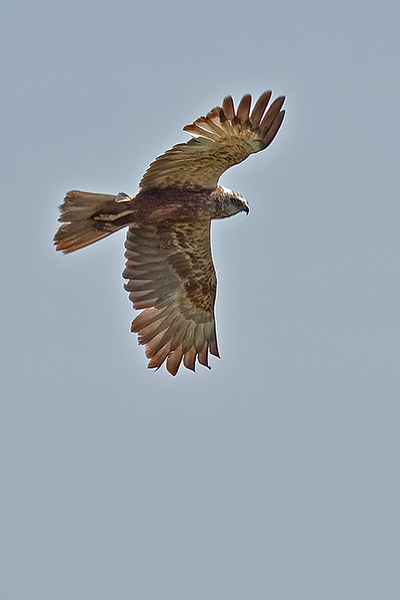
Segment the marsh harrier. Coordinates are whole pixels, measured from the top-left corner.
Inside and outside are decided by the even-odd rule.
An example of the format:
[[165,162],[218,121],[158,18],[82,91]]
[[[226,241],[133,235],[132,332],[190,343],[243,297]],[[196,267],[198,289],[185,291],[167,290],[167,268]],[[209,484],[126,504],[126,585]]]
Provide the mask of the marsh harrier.
[[284,96],[275,99],[267,109],[272,93],[268,91],[262,94],[251,111],[251,95],[244,95],[236,110],[231,96],[226,97],[221,105],[183,129],[193,137],[188,142],[175,145],[151,163],[139,184],[139,191],[135,197],[120,193],[116,196],[76,191],[68,192],[60,208],[60,227],[54,239],[57,250],[69,253],[103,238],[124,227],[128,227],[126,242],[126,266],[122,276],[127,280],[125,287],[135,309],[143,310],[132,322],[131,330],[138,334],[139,343],[145,345],[150,368],[159,368],[166,360],[166,368],[172,375],[176,374],[182,361],[185,367],[194,370],[196,361],[208,367],[208,352],[219,357],[216,335],[214,309],[216,290],[216,278],[211,254],[210,239],[210,220],[224,218],[249,209],[244,196],[218,185],[219,177],[230,167],[243,161],[251,154],[261,151],[271,144],[282,124]]

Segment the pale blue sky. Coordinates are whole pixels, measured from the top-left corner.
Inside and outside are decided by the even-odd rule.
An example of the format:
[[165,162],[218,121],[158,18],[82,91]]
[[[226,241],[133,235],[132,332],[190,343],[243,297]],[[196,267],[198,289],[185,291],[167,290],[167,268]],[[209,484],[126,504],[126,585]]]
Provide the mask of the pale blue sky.
[[[400,6],[394,2],[256,2],[97,2],[85,0],[20,2],[4,3],[0,22],[2,234],[0,240],[1,380],[2,556],[1,597],[14,600],[393,600],[400,597],[400,247],[399,36]],[[213,253],[218,275],[217,328],[222,360],[211,359],[212,371],[198,367],[196,375],[183,369],[176,378],[147,370],[144,352],[128,329],[135,314],[123,289],[123,233],[67,257],[55,252],[52,245],[61,200],[68,189],[133,194],[148,163],[170,146],[188,138],[181,128],[222,101],[223,95],[259,94],[267,89],[287,96],[285,124],[270,148],[224,174],[221,182],[246,196],[252,211],[247,219],[242,214],[213,226]]]

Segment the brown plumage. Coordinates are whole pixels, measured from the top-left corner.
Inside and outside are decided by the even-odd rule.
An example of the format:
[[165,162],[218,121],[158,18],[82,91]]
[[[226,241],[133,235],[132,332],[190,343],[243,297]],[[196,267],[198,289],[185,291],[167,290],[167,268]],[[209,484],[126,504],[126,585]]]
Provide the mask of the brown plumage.
[[277,98],[266,111],[272,92],[265,92],[259,98],[251,112],[251,95],[244,95],[235,112],[232,97],[226,97],[221,105],[183,129],[194,137],[188,142],[173,146],[151,164],[140,182],[138,195],[131,197],[121,193],[115,196],[74,191],[68,192],[60,208],[62,224],[54,237],[57,250],[68,253],[88,245],[128,225],[126,244],[126,266],[122,276],[127,280],[125,287],[135,308],[142,311],[132,322],[132,331],[138,333],[139,343],[145,345],[150,368],[158,368],[166,361],[166,368],[172,375],[176,374],[182,361],[185,367],[194,370],[196,361],[208,367],[208,353],[219,356],[216,337],[214,312],[216,281],[210,246],[210,225],[212,219],[224,218],[242,211],[248,212],[247,203],[242,196],[217,184],[221,174],[230,167],[243,161],[251,154],[264,149],[274,140],[283,120],[283,97]]

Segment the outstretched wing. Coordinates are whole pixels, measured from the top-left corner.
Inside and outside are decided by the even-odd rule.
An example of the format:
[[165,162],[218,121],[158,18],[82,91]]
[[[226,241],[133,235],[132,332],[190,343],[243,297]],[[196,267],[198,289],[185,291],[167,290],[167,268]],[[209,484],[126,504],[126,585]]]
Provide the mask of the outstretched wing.
[[126,267],[122,276],[129,280],[125,285],[135,309],[144,309],[132,322],[132,331],[138,333],[140,344],[146,345],[146,355],[150,359],[149,368],[159,368],[166,359],[167,370],[175,376],[183,359],[186,368],[194,370],[196,358],[202,364],[208,367],[208,352],[218,357],[214,315],[214,308],[216,289],[216,278],[210,250],[210,222],[207,220],[194,223],[178,223],[172,227],[153,225],[138,228],[133,225],[129,227],[126,242]]
[[231,96],[226,97],[221,107],[214,108],[207,115],[196,120],[193,124],[185,126],[183,129],[195,137],[188,142],[176,145],[157,158],[149,167],[139,184],[141,189],[165,187],[201,186],[208,189],[213,189],[217,186],[219,178],[224,171],[246,159],[250,154],[263,150],[272,142],[280,127],[285,113],[281,110],[285,97],[278,97],[266,111],[272,92],[268,91],[262,94],[250,114],[251,96],[246,94],[240,102],[236,111]]

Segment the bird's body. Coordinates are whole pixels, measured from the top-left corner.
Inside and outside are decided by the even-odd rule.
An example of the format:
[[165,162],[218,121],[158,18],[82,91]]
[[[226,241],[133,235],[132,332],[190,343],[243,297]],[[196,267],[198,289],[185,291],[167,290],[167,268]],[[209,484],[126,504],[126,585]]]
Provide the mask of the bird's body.
[[123,275],[128,281],[125,287],[135,308],[144,311],[132,322],[132,331],[139,333],[139,343],[145,344],[150,368],[159,368],[165,360],[168,371],[175,376],[182,360],[187,368],[194,370],[196,360],[208,367],[208,352],[218,356],[214,312],[216,281],[210,246],[210,225],[212,220],[228,217],[242,211],[249,213],[247,202],[240,194],[218,185],[219,176],[229,167],[242,161],[251,153],[264,149],[274,138],[282,122],[284,113],[281,109],[284,98],[278,98],[264,115],[271,93],[267,92],[260,97],[250,115],[251,96],[244,96],[235,113],[231,97],[225,98],[222,108],[216,108],[184,129],[196,137],[185,144],[178,144],[156,159],[142,178],[138,194],[132,197],[122,193],[116,196],[75,191],[68,192],[60,208],[62,224],[55,236],[56,248],[68,253],[88,245],[128,225],[125,254],[127,261]]
[[178,222],[194,222],[205,219],[209,220],[225,218],[237,212],[234,206],[230,208],[231,204],[225,202],[238,197],[240,210],[246,210],[246,199],[226,188],[219,187],[211,191],[200,187],[194,188],[185,187],[181,188],[167,187],[141,191],[134,197],[125,196],[121,194],[114,203],[115,215],[111,218],[113,209],[111,205],[108,214],[93,215],[93,219],[107,219],[115,225],[126,226],[134,223],[138,225],[161,223],[173,225]]

